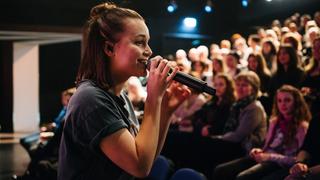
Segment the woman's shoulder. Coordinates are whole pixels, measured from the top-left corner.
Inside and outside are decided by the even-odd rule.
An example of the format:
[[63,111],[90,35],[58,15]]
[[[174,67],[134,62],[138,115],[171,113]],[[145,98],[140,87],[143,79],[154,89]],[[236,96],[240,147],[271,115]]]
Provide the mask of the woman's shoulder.
[[263,106],[259,100],[255,100],[247,106],[244,108],[247,110],[257,109],[261,109],[264,110]]
[[298,77],[307,75],[306,74],[306,72],[300,67],[298,67],[294,69],[291,71],[291,74],[293,74],[297,76]]
[[309,122],[305,120],[304,120],[300,122],[299,125],[300,128],[307,129],[309,126]]
[[89,80],[84,80],[86,81],[82,81],[78,86],[76,92],[72,97],[72,101],[73,101],[80,104],[84,103],[85,104],[89,104],[96,103],[100,101],[105,101],[112,98],[111,97],[110,94],[105,91],[99,87],[93,82]]

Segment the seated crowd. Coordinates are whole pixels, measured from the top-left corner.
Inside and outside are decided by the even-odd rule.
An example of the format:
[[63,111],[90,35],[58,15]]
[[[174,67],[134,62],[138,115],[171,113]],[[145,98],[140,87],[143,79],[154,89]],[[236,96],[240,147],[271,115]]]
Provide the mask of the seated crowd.
[[[273,21],[271,27],[258,29],[256,34],[249,35],[248,40],[239,34],[234,34],[229,41],[225,39],[218,44],[211,44],[209,48],[203,45],[191,49],[187,52],[181,49],[177,50],[175,56],[170,62],[173,66],[177,66],[184,72],[203,80],[216,89],[216,96],[212,97],[206,94],[192,90],[192,94],[174,113],[171,118],[172,123],[162,153],[166,157],[172,160],[177,168],[193,168],[201,172],[209,179],[284,179],[288,180],[299,179],[316,179],[320,177],[320,144],[316,140],[320,131],[320,38],[320,10],[315,15],[314,20],[307,14],[301,16],[296,13],[282,24],[277,20]],[[144,87],[145,79],[134,77],[127,82],[127,94],[134,104],[137,116],[142,116],[146,94]]]

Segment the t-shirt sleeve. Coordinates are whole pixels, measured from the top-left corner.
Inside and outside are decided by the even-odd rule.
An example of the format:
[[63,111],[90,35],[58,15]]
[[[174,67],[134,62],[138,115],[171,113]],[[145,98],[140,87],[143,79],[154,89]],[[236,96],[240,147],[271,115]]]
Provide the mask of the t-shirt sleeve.
[[84,141],[84,144],[89,144],[90,149],[97,153],[101,152],[99,145],[102,139],[103,138],[123,128],[128,128],[128,126],[121,115],[121,111],[111,100],[106,103],[96,105],[91,112],[82,118],[82,122],[78,122],[79,131],[77,131],[76,137],[79,138],[78,141]]

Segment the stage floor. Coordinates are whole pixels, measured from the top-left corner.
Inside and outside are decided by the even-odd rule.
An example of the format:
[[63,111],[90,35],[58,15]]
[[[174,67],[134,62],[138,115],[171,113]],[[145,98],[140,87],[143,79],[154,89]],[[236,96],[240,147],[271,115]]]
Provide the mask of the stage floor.
[[26,136],[28,134],[18,133],[0,133],[0,179],[3,180],[11,180],[11,176],[14,174],[20,175],[23,174],[27,167],[30,160],[29,155],[28,155],[26,150],[19,144],[19,139],[22,137]]

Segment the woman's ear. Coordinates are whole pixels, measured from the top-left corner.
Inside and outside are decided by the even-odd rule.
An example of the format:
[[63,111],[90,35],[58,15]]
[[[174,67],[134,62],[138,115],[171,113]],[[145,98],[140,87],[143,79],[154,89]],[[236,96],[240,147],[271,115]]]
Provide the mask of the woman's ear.
[[109,41],[105,41],[104,52],[109,56],[113,56],[114,54],[113,50],[114,44]]

